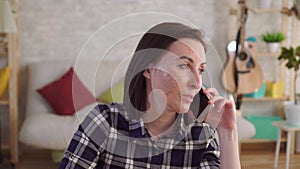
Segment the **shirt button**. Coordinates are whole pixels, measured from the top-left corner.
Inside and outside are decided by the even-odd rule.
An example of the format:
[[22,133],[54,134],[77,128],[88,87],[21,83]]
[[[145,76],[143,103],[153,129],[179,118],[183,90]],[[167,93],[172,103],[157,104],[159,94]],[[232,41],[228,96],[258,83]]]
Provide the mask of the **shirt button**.
[[73,159],[73,154],[69,152],[67,152],[66,155],[69,159]]
[[156,156],[160,154],[159,151],[156,151],[155,154]]

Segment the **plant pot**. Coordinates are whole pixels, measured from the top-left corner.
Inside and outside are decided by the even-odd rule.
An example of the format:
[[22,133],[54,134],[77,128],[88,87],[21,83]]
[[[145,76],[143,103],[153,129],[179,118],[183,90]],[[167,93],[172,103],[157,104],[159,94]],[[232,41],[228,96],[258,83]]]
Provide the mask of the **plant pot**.
[[284,108],[286,119],[288,124],[296,126],[300,126],[300,104],[295,105],[294,102],[286,101],[288,102],[285,102]]
[[258,3],[258,8],[263,9],[267,9],[271,8],[272,0],[259,0]]
[[272,53],[273,53],[277,52],[280,46],[280,43],[278,42],[270,42],[272,43],[267,43],[268,47],[268,51]]

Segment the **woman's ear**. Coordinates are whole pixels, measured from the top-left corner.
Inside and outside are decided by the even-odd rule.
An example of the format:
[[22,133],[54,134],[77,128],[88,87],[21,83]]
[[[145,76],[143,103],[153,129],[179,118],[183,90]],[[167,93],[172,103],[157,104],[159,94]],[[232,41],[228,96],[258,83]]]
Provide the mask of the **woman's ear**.
[[150,79],[151,77],[151,73],[150,68],[148,68],[144,70],[143,75],[146,79]]

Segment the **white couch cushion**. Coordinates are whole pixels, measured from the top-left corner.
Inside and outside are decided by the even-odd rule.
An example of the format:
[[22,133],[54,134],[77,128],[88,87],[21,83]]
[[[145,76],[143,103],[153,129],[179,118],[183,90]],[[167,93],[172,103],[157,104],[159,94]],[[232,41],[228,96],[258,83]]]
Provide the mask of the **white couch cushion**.
[[58,78],[68,70],[72,66],[74,66],[75,71],[83,83],[91,92],[96,97],[124,78],[126,71],[129,62],[125,62],[115,61],[105,61],[101,62],[93,60],[76,62],[73,60],[55,60],[57,61],[38,62],[32,63],[28,65],[28,78],[27,105],[25,119],[21,127],[19,139],[22,143],[42,148],[61,150],[67,148],[68,144],[79,124],[90,110],[97,104],[95,103],[88,105],[80,110],[73,116],[63,116],[55,114],[52,108],[42,96],[37,93],[36,89],[41,87]]
[[85,117],[90,110],[95,107],[97,103],[96,102],[86,106],[80,110],[73,116],[61,116],[53,113],[49,113],[31,114],[27,116],[22,126],[20,134],[20,141],[28,145],[34,146],[36,147],[57,150],[61,150],[65,149],[68,145],[71,139],[79,124]]

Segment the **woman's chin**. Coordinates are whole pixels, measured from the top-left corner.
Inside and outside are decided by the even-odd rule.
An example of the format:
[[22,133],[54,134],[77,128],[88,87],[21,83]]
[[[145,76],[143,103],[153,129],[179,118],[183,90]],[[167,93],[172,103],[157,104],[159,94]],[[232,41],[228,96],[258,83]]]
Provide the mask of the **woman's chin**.
[[180,109],[181,110],[177,112],[181,113],[187,113],[190,109],[190,104],[182,104]]
[[[174,104],[170,104],[173,106],[169,106],[170,109],[168,110],[172,112],[183,113],[187,113],[190,109],[191,104],[189,103],[178,103]],[[180,106],[180,107],[178,106],[179,104]]]

